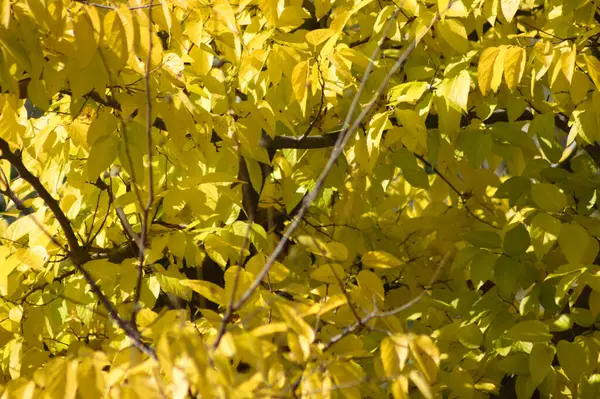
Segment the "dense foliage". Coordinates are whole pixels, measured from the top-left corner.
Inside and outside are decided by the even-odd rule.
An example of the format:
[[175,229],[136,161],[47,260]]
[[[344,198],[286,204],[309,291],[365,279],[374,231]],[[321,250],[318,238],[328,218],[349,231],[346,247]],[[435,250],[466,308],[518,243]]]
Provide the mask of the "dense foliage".
[[600,212],[600,3],[595,0],[205,0],[137,0],[96,3],[62,0],[3,0],[0,9],[0,188],[4,211],[0,225],[0,337],[3,398],[163,398],[295,397],[600,398]]

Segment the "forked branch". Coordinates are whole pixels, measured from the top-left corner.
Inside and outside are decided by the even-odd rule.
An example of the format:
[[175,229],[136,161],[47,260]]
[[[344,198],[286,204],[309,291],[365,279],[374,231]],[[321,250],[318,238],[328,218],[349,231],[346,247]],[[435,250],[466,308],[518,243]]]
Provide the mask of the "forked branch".
[[23,163],[20,153],[11,151],[9,143],[0,137],[0,159],[5,159],[17,170],[21,178],[31,185],[53,214],[57,220],[67,240],[69,257],[79,272],[82,273],[86,281],[91,287],[93,292],[106,308],[110,316],[132,341],[133,345],[137,347],[142,352],[155,359],[157,358],[154,350],[141,340],[139,333],[127,322],[119,316],[114,305],[110,301],[98,286],[89,272],[83,267],[84,263],[91,259],[90,255],[84,246],[79,243],[70,221],[60,207],[59,203],[50,193],[41,182],[39,178],[32,174]]

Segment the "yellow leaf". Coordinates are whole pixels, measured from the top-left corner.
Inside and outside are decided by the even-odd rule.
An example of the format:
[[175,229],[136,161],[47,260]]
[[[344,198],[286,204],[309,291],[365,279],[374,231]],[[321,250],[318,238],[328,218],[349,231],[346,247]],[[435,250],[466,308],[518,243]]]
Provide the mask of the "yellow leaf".
[[275,334],[280,333],[287,331],[288,327],[286,323],[282,322],[271,322],[271,323],[259,326],[255,328],[251,331],[251,334],[256,337],[261,337]]
[[346,276],[345,270],[343,268],[340,264],[325,264],[320,266],[316,269],[311,272],[310,277],[315,280],[328,284],[337,284],[339,280],[343,281]]
[[522,79],[524,72],[526,60],[526,51],[522,48],[514,46],[510,46],[506,52],[504,66],[504,76],[507,86],[511,91],[515,89]]
[[387,269],[396,268],[402,266],[404,263],[394,256],[386,252],[382,251],[370,251],[363,255],[361,261],[363,265],[369,267]]
[[[373,26],[373,32],[378,33],[384,28],[390,17],[393,13],[395,7],[391,6],[392,5],[387,5],[379,12]],[[394,36],[393,31],[394,33],[394,29],[392,26],[391,31],[389,36]]]
[[437,0],[438,10],[438,14],[439,12],[442,17],[442,19],[443,19],[447,11],[449,3],[449,0]]
[[558,360],[562,369],[566,375],[573,384],[577,384],[587,367],[586,360],[586,353],[583,347],[579,344],[575,342],[570,342],[562,340],[557,343],[557,354]]
[[460,54],[464,54],[468,52],[470,48],[470,44],[467,35],[467,31],[462,23],[455,19],[446,19],[443,21],[439,21],[437,27],[442,37],[450,46],[450,47]]
[[436,91],[436,94],[447,98],[453,106],[465,112],[468,112],[468,98],[470,89],[471,79],[469,74],[466,70],[462,70],[458,75],[451,79],[444,79]]
[[269,27],[275,27],[277,24],[279,15],[278,8],[278,0],[259,0],[258,3],[260,9],[263,14],[267,19]]
[[225,306],[228,300],[225,296],[224,289],[217,285],[208,281],[200,280],[187,280],[183,279],[178,281],[180,284],[189,288],[198,293],[212,302]]
[[506,48],[502,46],[500,47],[489,47],[484,50],[480,57],[477,74],[479,87],[483,95],[485,95],[491,90],[496,92],[501,82],[502,75],[503,71],[504,59]]
[[572,101],[576,105],[578,105],[584,101],[587,96],[589,90],[592,83],[586,74],[579,70],[575,70],[573,76],[572,83],[569,89]]
[[410,109],[402,109],[396,108],[394,111],[396,117],[401,123],[403,127],[409,131],[411,136],[424,146],[426,146],[427,138],[427,130],[424,119],[419,115],[417,111]]
[[50,103],[50,97],[46,89],[46,84],[45,80],[33,78],[30,82],[28,86],[27,92],[29,98],[36,107],[41,109],[45,111],[48,110]]
[[229,2],[225,0],[219,0],[215,1],[212,9],[213,14],[219,22],[226,26],[228,30],[235,33],[239,32],[235,16],[234,11]]
[[535,385],[540,384],[544,379],[552,367],[552,362],[554,358],[555,352],[554,348],[541,343],[538,343],[534,345],[529,357],[529,370],[533,381]]
[[247,168],[250,182],[248,182],[253,188],[256,192],[260,193],[262,190],[263,181],[263,177],[262,170],[260,164],[255,160],[247,157],[243,157]]
[[104,16],[103,26],[105,37],[100,48],[100,51],[108,67],[112,71],[120,71],[126,64],[128,57],[128,38],[121,19],[117,13],[107,13],[105,17]]
[[88,146],[91,146],[101,139],[111,136],[116,130],[117,126],[117,118],[112,114],[106,111],[101,111],[91,124],[88,130],[86,139]]
[[353,64],[365,69],[368,67],[369,62],[369,58],[363,53],[350,48],[340,46],[336,49],[336,53],[340,55],[344,58],[349,61]]
[[597,241],[589,235],[587,231],[579,224],[574,223],[572,224],[562,224],[558,240],[559,246],[565,257],[570,264],[585,264],[593,261],[598,252],[597,247]]
[[377,305],[380,309],[383,306],[384,296],[385,293],[383,283],[379,277],[374,273],[368,270],[363,270],[359,272],[356,278],[358,286],[360,287],[361,291],[365,293],[367,298],[370,302],[371,306],[375,300]]
[[501,0],[501,9],[504,16],[506,20],[510,23],[515,15],[518,9],[520,4],[520,0]]
[[205,21],[199,17],[190,17],[186,22],[185,28],[189,39],[194,43],[197,49],[201,47],[203,42],[202,42],[204,31],[204,25]]
[[392,388],[391,388],[393,399],[405,399],[409,398],[408,392],[409,388],[409,383],[408,378],[404,375],[399,375],[392,383]]
[[573,74],[575,69],[576,54],[577,54],[576,50],[576,46],[574,43],[572,50],[561,55],[561,69],[568,82],[572,83]]
[[540,41],[535,44],[534,49],[535,63],[534,61],[535,75],[535,81],[539,80],[548,70],[552,62],[554,55],[554,50],[553,46],[551,42],[546,42]]
[[98,47],[94,33],[94,29],[88,15],[83,13],[78,15],[73,24],[73,30],[75,34],[75,42],[77,49],[74,54],[80,68],[86,67],[94,57],[96,50]]
[[134,49],[137,44],[139,40],[139,30],[136,25],[137,24],[130,9],[124,4],[120,3],[117,8],[116,11],[119,16],[122,25],[124,29],[128,53],[133,53]]
[[0,23],[6,30],[9,27],[11,18],[10,11],[10,0],[2,0],[2,3],[0,3]]
[[348,251],[345,245],[341,243],[332,241],[325,242],[311,236],[300,236],[295,239],[304,246],[306,250],[314,254],[336,260],[340,260],[343,261],[347,259],[348,255]]
[[338,294],[329,296],[324,304],[320,303],[315,305],[319,308],[317,314],[321,316],[347,303],[347,298],[342,294]]
[[415,104],[423,95],[428,88],[429,84],[426,82],[407,82],[393,87],[388,91],[388,95],[390,100],[390,106],[396,105],[402,102],[406,102],[411,104]]
[[306,41],[311,44],[316,48],[320,44],[330,38],[335,32],[330,29],[318,29],[310,31],[306,34]]
[[[267,276],[262,280],[265,282],[269,282],[275,284],[279,283],[283,281],[287,278],[289,274],[289,270],[282,264],[276,261],[271,267]],[[246,271],[251,274],[255,276],[261,271],[265,264],[266,258],[263,254],[257,254],[248,261],[246,265]]]
[[0,44],[4,49],[8,55],[10,55],[23,70],[30,71],[31,69],[31,63],[28,55],[26,50],[23,45],[16,36],[8,32],[0,32]]
[[303,337],[310,343],[314,342],[315,334],[311,326],[303,319],[300,316],[293,308],[287,305],[281,303],[277,303],[277,307],[283,319],[292,330],[301,337]]
[[409,373],[409,377],[421,393],[426,399],[433,399],[433,393],[430,385],[427,381],[422,374],[415,370],[413,370]]
[[588,72],[598,91],[600,91],[600,61],[596,57],[589,55],[585,55],[583,56],[587,66]]
[[8,364],[8,368],[9,374],[12,379],[16,379],[20,377],[23,356],[22,355],[23,337],[18,337],[9,342],[5,347],[9,358]]
[[380,354],[381,360],[386,377],[392,376],[396,376],[400,372],[401,368],[396,349],[396,345],[394,341],[390,338],[386,336],[381,343],[380,348]]
[[308,94],[308,73],[309,75],[308,61],[302,61],[295,66],[292,72],[291,79],[292,87],[295,99],[297,100],[301,107],[303,113],[307,112],[306,111],[306,107]]
[[116,158],[118,153],[118,140],[113,136],[109,136],[101,139],[95,142],[91,147],[87,163],[88,173],[88,177],[91,181],[95,181],[99,174],[108,168]]
[[237,277],[237,281],[234,298],[236,302],[247,289],[253,281],[253,276],[249,272],[244,269],[237,266],[230,266],[226,271],[224,276],[225,284],[225,297],[228,302],[232,296],[234,286],[234,282]]

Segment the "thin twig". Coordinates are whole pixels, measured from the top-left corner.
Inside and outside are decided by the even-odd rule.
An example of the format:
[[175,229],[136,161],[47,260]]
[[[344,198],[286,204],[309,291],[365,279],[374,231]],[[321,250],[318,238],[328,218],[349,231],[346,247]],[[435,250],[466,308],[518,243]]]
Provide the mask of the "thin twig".
[[[241,273],[241,269],[244,263],[245,253],[246,247],[248,246],[250,234],[255,218],[255,210],[251,210],[247,213],[248,221],[247,219],[248,224],[245,233],[239,255],[239,262],[233,282],[231,293],[226,311],[220,325],[217,335],[217,339],[215,342],[213,347],[216,349],[221,339],[225,333],[227,325],[231,319],[235,311],[234,307],[237,289],[239,284],[239,278]],[[245,162],[240,150],[241,148],[239,141],[237,141],[238,157],[241,162]],[[245,177],[248,181],[244,184],[251,184],[249,175]],[[258,204],[256,204],[257,208]]]
[[154,201],[153,178],[153,156],[152,127],[153,123],[152,116],[152,103],[150,81],[152,53],[153,47],[153,34],[152,6],[154,0],[150,0],[150,6],[148,9],[148,38],[149,42],[148,49],[148,54],[145,67],[145,76],[144,76],[146,95],[146,131],[147,145],[148,167],[148,197],[142,213],[141,231],[138,244],[139,258],[139,262],[137,279],[134,297],[134,306],[131,319],[135,329],[136,323],[136,318],[139,311],[139,305],[142,286],[144,261],[147,235],[149,228],[149,220],[150,210]]
[[147,344],[143,342],[138,332],[119,316],[114,305],[110,301],[95,282],[92,276],[83,266],[87,261],[91,259],[89,254],[84,247],[80,246],[70,221],[60,207],[59,203],[53,197],[42,183],[38,177],[34,176],[24,164],[18,152],[12,152],[8,142],[0,137],[0,159],[5,159],[16,169],[22,179],[29,183],[52,212],[59,223],[67,240],[70,259],[76,267],[83,275],[86,281],[90,286],[93,292],[107,310],[110,316],[120,329],[122,329],[131,340],[134,346],[153,359],[157,359],[155,351]]
[[321,93],[320,100],[319,109],[317,114],[311,122],[307,129],[298,139],[298,143],[302,142],[310,133],[314,127],[320,120],[322,116],[324,110],[325,90],[325,80],[323,74],[321,70],[321,65],[317,58],[317,66],[319,81],[321,88]]
[[[73,0],[76,2],[86,5],[102,9],[109,10],[115,10],[118,8],[113,6],[96,3],[90,2],[83,0]],[[149,5],[145,5],[139,6],[129,7],[129,10],[134,10],[150,8],[161,5],[161,3],[153,4],[152,0]]]
[[[326,178],[343,151],[345,145],[362,122],[365,117],[373,108],[390,80],[398,71],[415,48],[419,42],[421,37],[416,37],[403,53],[400,56],[390,71],[383,80],[371,99],[351,126],[349,121],[357,108],[360,96],[366,85],[366,81],[373,68],[375,60],[377,59],[381,46],[386,35],[399,12],[399,7],[391,17],[384,34],[373,54],[371,58],[353,102],[344,123],[344,129],[340,134],[333,150],[325,166],[323,171],[316,182],[315,186],[304,199],[296,217],[285,232],[274,250],[269,257],[264,267],[255,278],[249,287],[234,306],[234,309],[239,309],[250,297],[258,287],[260,283],[276,260],[294,231],[299,227],[301,222],[309,207],[316,198],[322,187]],[[440,18],[437,14],[432,20],[427,30]]]
[[[395,315],[409,308],[421,300],[428,292],[424,289],[421,293],[401,306],[395,308],[388,311],[378,312],[373,312],[363,318],[359,321],[350,326],[345,328],[342,332],[337,335],[332,337],[323,347],[322,350],[325,351],[329,350],[333,345],[341,340],[345,337],[366,325],[370,321],[376,318],[386,317]],[[451,253],[447,252],[435,272],[428,286],[432,286],[437,278],[442,269],[445,265],[449,258]]]
[[464,207],[471,216],[477,220],[495,229],[501,229],[492,223],[485,220],[476,215],[470,208],[466,203],[468,199],[466,194],[459,190],[441,173],[437,167],[433,165],[429,162],[422,156],[413,152],[413,155],[427,165],[432,168],[433,172],[445,182],[448,187],[449,187],[456,193]]
[[[102,230],[104,227],[108,219],[108,217],[110,213],[110,208],[112,204],[113,200],[112,189],[113,188],[108,186],[107,187],[108,203],[106,212],[102,221],[98,229],[94,234],[89,237],[88,236],[88,241],[86,246],[89,250],[89,248],[93,243],[96,238]],[[90,234],[93,230],[93,223],[90,232]],[[112,179],[111,181],[111,186],[112,186]]]
[[21,178],[29,183],[38,194],[39,196],[50,209],[54,215],[62,229],[71,252],[79,248],[79,243],[74,231],[69,220],[60,207],[58,201],[54,198],[37,177],[32,174],[25,166],[22,161],[20,154],[11,151],[9,143],[0,137],[0,150],[1,152],[0,159],[5,159],[14,166]]
[[[17,209],[21,211],[25,211],[27,209],[21,201],[10,187],[8,179],[4,172],[4,170],[0,169],[2,182],[5,186],[5,189],[0,189],[0,193],[4,195],[14,202]],[[34,223],[52,242],[55,245],[59,248],[63,248],[62,247],[61,243],[57,241],[55,237],[48,232],[48,231],[42,224],[34,215],[32,212],[28,216]]]

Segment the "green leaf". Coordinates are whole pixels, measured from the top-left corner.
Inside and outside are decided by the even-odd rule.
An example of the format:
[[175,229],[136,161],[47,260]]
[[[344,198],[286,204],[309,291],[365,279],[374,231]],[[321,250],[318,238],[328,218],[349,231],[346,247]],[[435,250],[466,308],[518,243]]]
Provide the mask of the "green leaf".
[[466,234],[465,239],[471,244],[476,247],[481,248],[486,248],[493,249],[500,248],[501,246],[502,239],[499,234],[494,231],[474,231]]
[[538,213],[533,219],[530,226],[531,239],[537,259],[540,260],[547,254],[557,241],[561,230],[561,225],[560,221],[546,213]]
[[481,167],[482,163],[487,159],[490,154],[492,147],[492,136],[484,131],[476,130],[466,130],[462,131],[457,144],[464,152],[467,160],[470,166],[475,169]]
[[555,355],[555,349],[544,344],[535,344],[529,356],[529,369],[532,380],[535,386],[539,385],[544,379],[552,367],[552,363]]
[[546,342],[552,337],[546,324],[537,320],[531,320],[527,321],[524,321],[517,324],[508,330],[505,337],[516,341],[535,342]]
[[586,259],[586,251],[590,243],[591,238],[585,229],[581,225],[574,223],[570,224],[563,224],[558,239],[559,245],[568,262],[572,264],[583,264]]
[[509,199],[509,206],[514,207],[520,200],[520,199],[528,195],[532,187],[531,180],[523,176],[514,176],[503,182],[500,186],[496,192],[494,196],[498,198],[504,199],[505,198]]
[[530,240],[529,233],[523,223],[518,223],[517,226],[511,229],[505,233],[502,246],[505,253],[510,256],[517,255],[525,253],[527,249],[530,245]]
[[557,356],[561,367],[569,379],[573,384],[577,384],[585,371],[587,366],[585,349],[582,346],[574,342],[569,342],[562,340],[558,342],[557,349]]
[[474,257],[471,266],[470,271],[470,275],[473,282],[478,289],[488,280],[493,280],[494,267],[498,256],[494,254],[487,251],[480,251],[480,253]]
[[519,284],[519,278],[522,273],[522,265],[509,257],[502,255],[497,259],[494,270],[494,280],[504,295],[508,294],[512,298],[517,291]]
[[561,212],[567,204],[567,197],[557,186],[547,183],[541,183],[537,184],[534,184],[531,189],[533,201],[543,210],[547,212],[554,213]]
[[483,334],[475,322],[467,325],[461,326],[458,331],[458,338],[462,344],[468,348],[478,348],[482,345],[483,341]]
[[418,166],[415,156],[405,148],[401,148],[393,155],[393,159],[396,164],[402,171],[404,177],[409,184],[414,187],[427,189],[429,186],[428,176],[424,170]]

